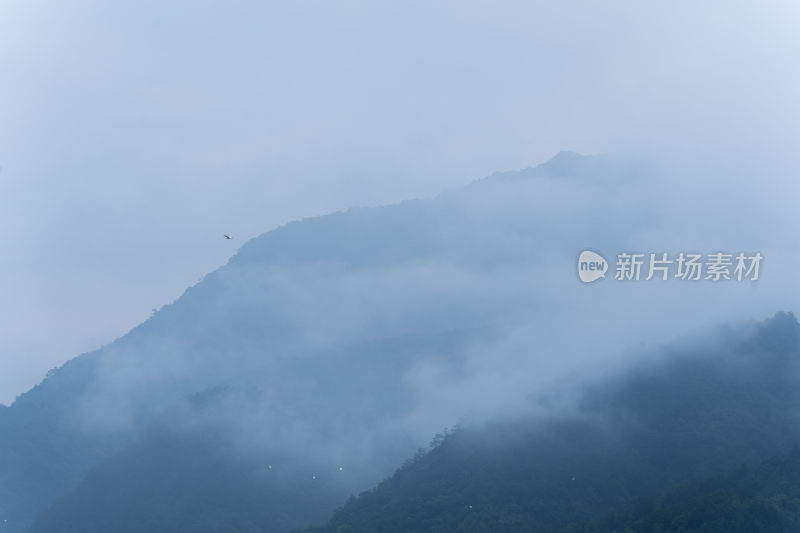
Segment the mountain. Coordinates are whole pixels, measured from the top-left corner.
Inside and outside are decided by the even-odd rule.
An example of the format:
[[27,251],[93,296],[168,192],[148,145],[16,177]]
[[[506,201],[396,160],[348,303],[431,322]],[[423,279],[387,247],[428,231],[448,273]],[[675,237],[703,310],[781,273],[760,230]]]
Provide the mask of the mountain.
[[[729,285],[656,283],[622,286],[610,280],[587,287],[576,281],[576,253],[588,246],[603,251],[648,249],[661,221],[652,206],[647,170],[616,157],[564,153],[535,168],[491,176],[433,198],[374,208],[360,208],[290,223],[246,242],[229,261],[115,342],[70,360],[0,413],[0,521],[7,532],[148,529],[181,516],[202,516],[194,531],[259,528],[275,532],[320,523],[349,495],[376,485],[440,429],[462,421],[481,423],[514,417],[539,416],[572,402],[586,377],[612,374],[637,357],[686,329],[753,312],[752,295]],[[631,309],[649,309],[659,301],[658,318]],[[193,469],[207,457],[208,471]],[[126,524],[108,522],[112,515]]]
[[766,533],[782,533],[798,531],[800,526],[800,450],[795,447],[790,453],[763,462],[756,467],[744,467],[729,474],[687,484],[657,498],[637,500],[628,513],[611,518],[603,529],[604,533],[655,533],[661,531],[680,531],[688,533],[747,533],[755,531]]
[[[732,524],[772,524],[752,531],[786,531],[794,516],[790,503],[800,487],[789,471],[778,473],[776,465],[798,465],[798,455],[782,456],[800,441],[798,374],[800,358],[800,326],[792,314],[780,313],[760,324],[731,326],[714,332],[712,343],[680,342],[664,348],[657,358],[587,386],[576,406],[551,415],[462,427],[435,438],[430,451],[420,452],[389,479],[340,508],[329,525],[312,531],[659,531],[658,524],[690,523],[698,531],[711,531],[707,523]],[[96,466],[78,487],[37,518],[31,532],[224,531],[240,532],[287,531],[297,526],[300,514],[310,521],[325,522],[331,510],[359,488],[358,477],[342,466],[299,463],[290,455],[244,455],[233,447],[227,435],[203,425],[191,428],[153,427],[134,445]],[[258,404],[260,391],[220,388],[192,398],[188,409],[198,412],[223,405],[233,396],[245,395]],[[743,465],[755,465],[773,456],[756,469],[738,470]],[[717,503],[710,510],[700,505],[709,498]],[[205,420],[200,414],[184,414],[187,419]],[[686,509],[700,514],[686,519]],[[722,510],[738,516],[734,523]]]
[[[567,532],[592,531],[796,531],[800,483],[797,452],[781,457],[800,444],[800,326],[792,314],[780,313],[744,337],[738,332],[723,332],[713,345],[698,346],[697,342],[667,347],[657,360],[589,388],[576,410],[550,418],[459,429],[435,441],[430,451],[422,452],[374,489],[360,494],[337,511],[328,525],[310,530],[316,532],[391,532],[492,531]],[[733,473],[743,465],[756,469]],[[763,524],[756,529],[747,529],[748,524]],[[721,508],[736,513],[726,517]]]
[[235,531],[239,532],[288,531],[298,525],[300,515],[309,521],[326,519],[331,508],[341,503],[344,494],[349,494],[357,487],[351,474],[330,466],[325,470],[299,463],[291,457],[266,456],[264,461],[246,459],[219,434],[202,427],[195,431],[175,431],[169,427],[150,428],[137,442],[93,468],[76,490],[57,500],[56,504],[39,516],[29,532],[108,532],[144,531],[161,532],[188,531]]

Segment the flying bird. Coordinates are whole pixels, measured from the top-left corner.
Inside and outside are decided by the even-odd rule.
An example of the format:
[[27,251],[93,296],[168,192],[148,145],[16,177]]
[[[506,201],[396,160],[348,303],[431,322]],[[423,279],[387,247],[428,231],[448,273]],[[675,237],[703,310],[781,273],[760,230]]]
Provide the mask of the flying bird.
[[233,238],[229,235],[225,234],[226,235],[223,235],[226,240],[232,239]]

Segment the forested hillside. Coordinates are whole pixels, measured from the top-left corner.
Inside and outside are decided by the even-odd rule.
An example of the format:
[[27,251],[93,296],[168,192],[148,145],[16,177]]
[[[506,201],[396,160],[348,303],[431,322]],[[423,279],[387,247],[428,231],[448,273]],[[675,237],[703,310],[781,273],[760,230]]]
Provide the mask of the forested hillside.
[[[800,395],[798,367],[800,360],[800,328],[792,314],[779,313],[746,339],[695,346],[689,343],[666,348],[659,363],[637,367],[626,375],[589,389],[577,411],[542,420],[524,420],[456,430],[435,442],[429,451],[422,452],[373,490],[365,492],[342,507],[327,526],[312,530],[320,532],[386,532],[505,531],[558,532],[597,531],[610,526],[614,514],[621,531],[684,531],[663,524],[685,522],[688,531],[723,531],[721,524],[767,524],[771,527],[785,527],[794,511],[800,478],[796,477],[797,454],[766,464],[753,472],[720,478],[745,465],[752,466],[786,453],[800,442]],[[728,507],[742,519],[725,519],[720,509]],[[704,515],[705,502],[723,500]],[[680,488],[693,480],[708,479],[712,481]],[[725,480],[737,480],[728,489]]]

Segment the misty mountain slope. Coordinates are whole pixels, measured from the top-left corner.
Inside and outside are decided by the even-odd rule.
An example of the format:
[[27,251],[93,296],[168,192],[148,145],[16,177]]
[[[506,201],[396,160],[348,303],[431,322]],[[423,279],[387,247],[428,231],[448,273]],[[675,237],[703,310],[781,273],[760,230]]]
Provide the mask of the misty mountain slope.
[[77,395],[94,376],[94,355],[85,355],[68,362],[41,384],[19,398],[11,407],[4,409],[0,421],[0,508],[9,531],[16,531],[18,521],[22,524],[52,499],[75,487],[86,471],[87,466],[110,454],[124,442],[124,436],[100,432],[86,433],[69,426],[67,413],[78,407],[74,402]]
[[[667,347],[658,362],[643,364],[621,376],[588,388],[578,410],[539,420],[521,420],[460,429],[440,440],[428,452],[419,454],[374,490],[364,493],[337,511],[329,524],[313,531],[391,532],[434,531],[601,531],[613,513],[629,513],[634,502],[644,497],[654,497],[690,481],[728,473],[744,464],[753,464],[787,452],[800,441],[800,326],[792,314],[779,313],[746,336],[729,331],[713,343],[686,342]],[[796,496],[800,480],[789,477],[791,492]],[[681,505],[696,505],[684,498]]]
[[[108,437],[108,432],[99,432],[95,441],[84,434],[82,439],[69,440],[60,433],[47,434],[18,432],[5,443],[42,442],[42,447],[24,449],[20,459],[8,463],[10,473],[53,483],[48,493],[34,486],[38,494],[58,496],[72,489],[63,485],[63,479],[81,479],[85,473],[77,468],[100,463],[115,472],[123,471],[132,453],[143,462],[155,458],[159,462],[150,465],[155,476],[162,474],[167,464],[181,466],[184,454],[199,454],[194,448],[218,452],[215,442],[207,444],[195,426],[203,426],[207,433],[225,435],[225,444],[237,452],[224,454],[220,462],[240,472],[242,463],[250,464],[258,458],[284,457],[284,468],[292,470],[291,479],[310,477],[315,465],[329,469],[334,465],[347,464],[349,484],[331,491],[320,501],[301,491],[295,495],[304,498],[293,506],[284,505],[285,490],[276,501],[261,501],[260,506],[269,518],[264,523],[288,530],[289,526],[307,525],[306,517],[324,518],[350,493],[377,481],[376,464],[390,468],[417,445],[406,433],[382,428],[385,418],[407,406],[401,384],[386,377],[400,374],[417,357],[413,349],[455,351],[458,345],[451,333],[434,338],[399,338],[373,342],[348,350],[347,376],[342,370],[343,359],[332,357],[312,365],[302,358],[282,367],[281,375],[237,379],[236,394],[209,394],[204,409],[190,409],[191,402],[177,397],[139,426]],[[176,433],[173,437],[184,445],[173,457],[160,450],[160,440],[149,437],[152,424],[171,427]],[[78,507],[80,515],[91,521],[98,517],[85,509],[110,511],[113,507],[88,506]],[[196,478],[181,479],[183,469],[171,475],[179,488],[184,489]],[[57,415],[68,417],[54,409],[46,413],[51,427],[62,428]],[[102,486],[90,495],[115,493],[118,479],[110,486]],[[125,435],[137,443],[133,451],[125,447]],[[285,515],[285,520],[275,521],[272,513],[279,511]],[[152,486],[167,488],[160,478],[155,478]],[[131,469],[138,471],[144,467],[134,461]],[[189,498],[187,503],[201,505],[202,501]],[[376,353],[388,357],[388,362],[375,357]],[[107,475],[99,481],[109,481],[114,477]],[[379,405],[369,398],[381,398]],[[52,460],[60,457],[65,459],[63,463]],[[91,529],[81,525],[76,531]],[[341,443],[344,434],[347,438],[346,445]],[[76,485],[81,490],[85,483]]]
[[[539,235],[550,234],[551,216],[531,217],[531,205],[546,204],[552,186],[532,179],[509,184],[493,180],[447,193],[437,198],[378,208],[358,209],[288,224],[246,243],[227,265],[212,273],[138,327],[108,346],[70,361],[0,414],[0,514],[14,531],[24,526],[56,497],[76,487],[90,468],[134,440],[141,431],[170,413],[189,396],[220,385],[253,383],[270,393],[261,405],[239,414],[239,427],[229,428],[232,440],[254,440],[253,428],[281,428],[269,433],[269,446],[291,448],[305,456],[317,453],[313,437],[318,431],[338,432],[334,453],[356,455],[362,462],[373,462],[372,483],[432,432],[464,414],[460,400],[451,405],[429,397],[437,374],[466,377],[483,374],[475,366],[475,344],[493,344],[525,317],[540,298],[526,279],[543,251],[533,244]],[[540,169],[540,173],[555,165],[563,175],[563,153]],[[442,408],[431,416],[425,406],[433,401]],[[370,445],[390,442],[395,452]],[[603,167],[595,175],[601,184],[608,169]],[[564,180],[562,194],[577,186]],[[224,413],[215,413],[222,421],[232,418]]]
[[[275,453],[245,454],[216,427],[197,426],[186,428],[158,426],[150,429],[133,444],[92,469],[76,490],[57,500],[54,506],[39,517],[28,532],[108,532],[144,531],[161,532],[188,531],[197,532],[236,531],[247,532],[284,531],[324,520],[335,506],[361,485],[358,473],[329,461],[326,465]],[[217,390],[204,395],[191,409],[213,408],[227,397],[243,391]],[[258,391],[244,391],[249,396]]]
[[[593,373],[609,373],[637,354],[626,347],[663,343],[682,331],[729,317],[753,316],[750,284],[613,283],[583,286],[575,279],[575,254],[588,245],[601,250],[650,249],[661,227],[647,173],[622,159],[564,153],[512,180],[494,176],[428,199],[375,208],[360,208],[288,224],[247,242],[231,260],[114,343],[70,361],[0,414],[0,511],[9,531],[21,531],[59,498],[80,487],[87,473],[145,437],[152,427],[207,427],[223,435],[246,463],[268,455],[293,456],[299,464],[347,464],[361,489],[374,485],[436,432],[461,420],[478,421],[548,410],[535,400]],[[194,411],[186,406],[196,395],[222,387],[237,391],[258,390],[255,401],[243,393],[220,397],[208,408]],[[659,318],[631,311],[655,302],[662,303]]]
[[[666,347],[658,362],[642,364],[622,375],[594,384],[584,394],[579,408],[538,420],[525,419],[458,430],[440,441],[428,455],[422,455],[371,494],[362,496],[334,518],[334,526],[358,524],[364,506],[379,505],[380,523],[368,522],[359,530],[452,530],[457,527],[493,530],[528,530],[536,527],[597,529],[611,510],[627,511],[631,502],[697,478],[716,475],[786,450],[800,439],[798,376],[800,357],[800,327],[792,315],[780,313],[748,333],[752,326],[724,329],[713,342],[687,341]],[[334,457],[306,457],[301,460],[265,450],[243,455],[214,418],[183,412],[170,418],[191,427],[154,428],[132,447],[98,465],[77,489],[40,516],[32,532],[171,531],[284,531],[320,521],[364,483],[359,463],[339,465]],[[231,411],[233,406],[262,405],[265,390],[221,388],[197,396],[183,409]],[[463,501],[481,511],[479,522],[452,523],[452,504]],[[405,523],[391,510],[394,505],[411,512],[412,522]],[[355,505],[356,521],[341,520],[341,515]],[[331,437],[321,427],[317,437],[323,445]],[[195,425],[201,420],[212,420],[212,426]],[[425,507],[422,517],[415,506]]]

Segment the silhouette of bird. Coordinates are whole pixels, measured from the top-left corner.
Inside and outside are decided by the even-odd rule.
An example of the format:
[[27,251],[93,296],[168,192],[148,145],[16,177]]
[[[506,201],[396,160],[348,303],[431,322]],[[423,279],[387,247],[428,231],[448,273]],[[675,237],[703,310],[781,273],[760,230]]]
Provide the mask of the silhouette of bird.
[[233,238],[229,235],[225,234],[226,235],[223,235],[226,240],[232,239]]

